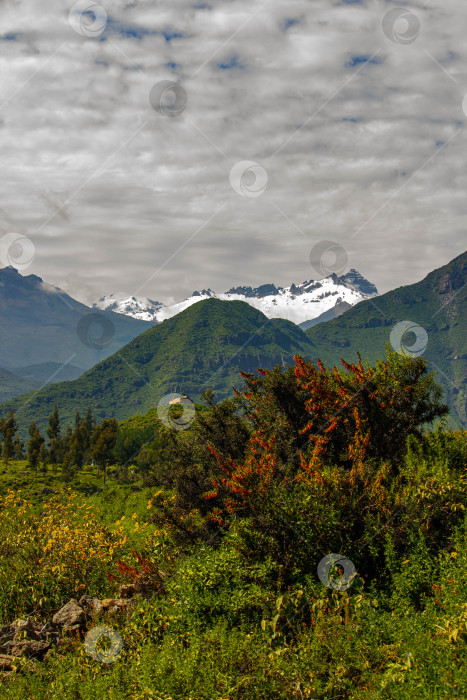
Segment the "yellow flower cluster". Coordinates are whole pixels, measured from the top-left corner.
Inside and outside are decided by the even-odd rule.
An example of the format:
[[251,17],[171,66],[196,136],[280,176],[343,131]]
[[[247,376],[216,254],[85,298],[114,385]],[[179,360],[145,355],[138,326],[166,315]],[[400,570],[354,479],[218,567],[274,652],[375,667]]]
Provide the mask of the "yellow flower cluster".
[[35,584],[52,582],[55,589],[59,583],[61,589],[77,592],[99,578],[104,582],[106,573],[114,569],[113,562],[125,553],[126,538],[121,525],[112,531],[102,525],[91,507],[83,503],[79,495],[67,489],[44,504],[40,512],[22,499],[20,493],[8,492],[5,497],[0,497],[0,564],[3,557],[19,557],[26,564]]

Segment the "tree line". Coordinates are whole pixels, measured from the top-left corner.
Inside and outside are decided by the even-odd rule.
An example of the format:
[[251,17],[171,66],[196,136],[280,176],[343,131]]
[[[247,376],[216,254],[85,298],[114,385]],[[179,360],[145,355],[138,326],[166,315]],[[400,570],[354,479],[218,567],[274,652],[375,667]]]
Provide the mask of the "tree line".
[[7,466],[12,459],[21,460],[26,458],[29,466],[37,475],[39,468],[46,472],[49,465],[56,471],[60,466],[64,480],[71,481],[81,467],[86,463],[96,465],[98,472],[102,470],[105,479],[107,467],[115,461],[114,449],[116,445],[119,427],[115,418],[105,419],[99,425],[89,407],[84,418],[76,411],[74,426],[68,425],[63,434],[57,404],[50,415],[46,431],[46,437],[42,435],[35,421],[31,422],[28,431],[29,438],[26,444],[18,436],[18,424],[13,410],[10,410],[8,417],[0,419],[0,455]]

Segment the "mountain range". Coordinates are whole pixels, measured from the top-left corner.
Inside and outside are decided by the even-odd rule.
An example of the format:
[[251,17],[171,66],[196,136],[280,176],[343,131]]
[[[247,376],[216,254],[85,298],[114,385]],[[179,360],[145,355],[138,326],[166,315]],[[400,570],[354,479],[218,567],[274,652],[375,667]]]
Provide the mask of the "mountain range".
[[90,405],[99,420],[105,417],[115,417],[120,420],[145,412],[157,405],[164,395],[174,392],[185,393],[192,399],[198,399],[204,389],[212,388],[218,400],[231,394],[233,384],[241,385],[239,370],[254,372],[258,367],[271,368],[276,364],[289,365],[296,354],[308,356],[312,347],[304,332],[297,325],[282,319],[268,319],[261,313],[244,302],[236,301],[230,302],[212,298],[193,305],[173,318],[151,328],[75,380],[52,385],[9,401],[0,406],[0,411],[14,410],[24,431],[33,419],[43,428],[56,402],[64,422],[72,422],[76,411],[83,413]]
[[347,274],[340,276],[333,274],[319,281],[310,280],[297,285],[293,284],[289,287],[277,287],[273,284],[265,284],[254,288],[246,286],[235,287],[224,293],[218,294],[209,289],[195,292],[186,300],[171,305],[167,305],[145,298],[116,293],[103,297],[92,305],[94,309],[101,310],[109,310],[128,315],[141,320],[160,322],[169,319],[188,308],[193,304],[209,298],[215,298],[226,301],[243,301],[260,311],[268,318],[282,318],[298,324],[308,324],[320,316],[329,312],[333,318],[332,308],[344,303],[348,308],[363,300],[377,295],[377,287],[352,268]]
[[291,317],[295,321],[306,318],[305,327],[325,319],[332,318],[359,301],[377,293],[377,289],[354,270],[339,278],[334,275],[320,282],[310,281],[284,289],[271,284],[255,288],[243,287],[232,289],[224,295],[216,295],[211,290],[195,292],[188,300],[169,306],[144,298],[113,295],[103,298],[91,308],[77,301],[60,289],[48,284],[35,275],[22,276],[12,266],[0,270],[0,322],[3,331],[0,340],[0,403],[30,391],[36,391],[50,384],[74,379],[148,328],[179,313],[193,304],[208,298],[216,298],[244,300],[266,312],[267,317]]
[[[11,408],[17,412],[18,422],[26,428],[34,418],[43,428],[56,402],[65,422],[72,421],[76,410],[84,412],[90,405],[99,420],[105,417],[127,418],[156,406],[164,395],[172,392],[185,393],[196,401],[205,388],[212,388],[217,398],[229,396],[233,386],[242,383],[237,372],[290,364],[295,353],[315,362],[318,358],[330,365],[338,364],[341,358],[354,360],[359,352],[364,360],[384,357],[387,343],[400,350],[423,352],[436,379],[444,388],[446,401],[451,409],[451,425],[456,426],[467,425],[467,356],[466,305],[467,253],[463,253],[446,266],[432,272],[423,281],[393,290],[378,297],[371,297],[347,309],[339,304],[323,314],[344,312],[337,317],[321,321],[304,331],[297,325],[285,319],[270,318],[244,301],[218,299],[207,295],[166,321],[154,325],[74,380],[51,385],[7,401],[0,406],[1,415]],[[269,295],[248,297],[261,300]]]

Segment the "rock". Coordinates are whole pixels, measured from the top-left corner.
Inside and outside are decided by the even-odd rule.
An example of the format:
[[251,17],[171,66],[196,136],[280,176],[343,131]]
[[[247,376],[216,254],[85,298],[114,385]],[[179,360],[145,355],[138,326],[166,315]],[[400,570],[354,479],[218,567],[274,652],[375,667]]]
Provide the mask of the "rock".
[[50,642],[57,643],[59,635],[59,628],[53,621],[48,621],[38,632],[40,638],[45,641]]
[[105,599],[101,601],[102,609],[114,612],[122,608],[126,607],[128,601],[121,599]]
[[0,671],[4,672],[7,671],[11,671],[12,669],[12,663],[15,659],[15,657],[10,655],[0,654]]
[[15,629],[23,625],[27,625],[28,621],[29,620],[17,619],[11,623],[11,627],[14,627]]
[[28,620],[27,622],[21,621],[16,627],[13,638],[13,642],[16,643],[20,642],[25,639],[34,640],[38,640],[39,638],[32,621]]
[[5,625],[0,628],[0,653],[8,653],[11,644],[15,634],[15,628],[11,625]]
[[119,597],[122,598],[126,599],[131,598],[135,595],[136,591],[135,585],[133,584],[128,584],[126,585],[122,585],[119,589]]
[[80,626],[85,624],[85,612],[75,599],[70,599],[70,601],[57,612],[53,617],[53,622],[60,627],[72,627],[76,625]]
[[25,655],[28,657],[42,658],[45,653],[50,649],[50,644],[44,641],[30,640],[24,640],[17,643],[12,649],[11,655],[16,656]]
[[49,633],[54,633],[58,634],[59,629],[58,628],[57,624],[52,621],[47,621],[40,630],[39,633],[41,635]]
[[89,615],[98,614],[102,609],[102,605],[101,601],[97,598],[92,597],[87,595],[83,595],[79,600],[79,604],[85,611]]

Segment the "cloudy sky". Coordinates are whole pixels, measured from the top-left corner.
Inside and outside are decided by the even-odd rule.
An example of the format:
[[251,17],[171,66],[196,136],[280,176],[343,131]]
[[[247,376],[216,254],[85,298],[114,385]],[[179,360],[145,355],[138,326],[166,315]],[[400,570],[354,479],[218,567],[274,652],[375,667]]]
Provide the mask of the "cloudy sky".
[[[170,303],[208,286],[221,293],[234,285],[273,283],[284,286],[319,277],[311,251],[322,241],[332,241],[348,258],[347,268],[355,267],[383,291],[416,281],[465,250],[466,188],[467,56],[465,0],[433,0],[401,3],[372,0],[133,0],[106,0],[99,6],[91,0],[75,3],[64,0],[2,0],[0,4],[1,54],[0,120],[2,151],[0,193],[1,256],[23,260],[23,274],[35,273],[89,304],[104,294],[120,291]],[[33,247],[20,248],[8,234],[26,237]]]

